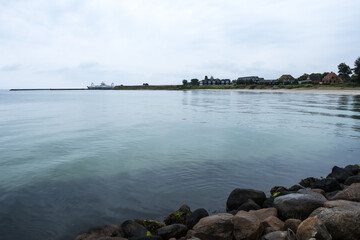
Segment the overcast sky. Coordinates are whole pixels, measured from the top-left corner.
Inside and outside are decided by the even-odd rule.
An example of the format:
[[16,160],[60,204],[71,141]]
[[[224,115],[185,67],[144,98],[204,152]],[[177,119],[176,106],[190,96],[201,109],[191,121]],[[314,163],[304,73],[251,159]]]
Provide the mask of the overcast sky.
[[153,84],[181,84],[183,79],[199,78],[203,79],[205,75],[217,77],[234,79],[240,76],[256,75],[268,79],[278,78],[283,74],[292,74],[295,78],[305,73],[332,71],[337,72],[337,64],[344,62],[353,67],[354,62],[360,55],[360,0],[352,0],[189,0],[27,0],[0,0],[0,88],[41,87],[84,87],[89,84],[102,82],[129,85],[146,83]]

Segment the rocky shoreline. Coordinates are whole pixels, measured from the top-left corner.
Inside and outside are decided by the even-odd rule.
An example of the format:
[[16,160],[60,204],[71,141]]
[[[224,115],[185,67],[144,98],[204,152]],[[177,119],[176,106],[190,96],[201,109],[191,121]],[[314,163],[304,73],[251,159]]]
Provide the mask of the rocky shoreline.
[[191,211],[189,206],[184,205],[164,219],[163,223],[151,220],[128,220],[119,225],[93,227],[87,232],[76,237],[76,240],[174,240],[178,239],[183,240],[287,240],[360,240],[360,165],[349,165],[343,168],[334,166],[327,178],[319,178],[309,177],[301,180],[299,184],[288,188],[281,186],[273,187],[270,191],[270,197],[266,197],[264,192],[251,189],[236,188],[230,194],[226,203],[226,213],[219,213],[209,216],[208,212],[202,208]]

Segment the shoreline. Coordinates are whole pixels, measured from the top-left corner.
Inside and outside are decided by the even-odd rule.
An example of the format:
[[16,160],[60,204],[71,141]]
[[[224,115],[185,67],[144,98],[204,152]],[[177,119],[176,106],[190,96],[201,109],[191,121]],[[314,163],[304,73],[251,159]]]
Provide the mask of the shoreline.
[[287,188],[283,186],[276,186],[271,189],[269,198],[264,192],[252,189],[235,188],[229,195],[226,202],[226,212],[211,214],[203,207],[192,211],[188,205],[183,205],[177,210],[165,217],[163,222],[142,219],[127,220],[119,225],[96,226],[76,237],[75,240],[216,240],[244,240],[248,239],[255,240],[306,240],[313,239],[342,240],[356,240],[360,235],[360,164],[343,167],[334,166],[326,178],[320,178],[308,177],[301,180],[299,184]]
[[320,94],[341,95],[360,95],[360,90],[339,90],[319,89],[188,89],[191,90],[207,90],[205,91],[211,90],[215,91],[219,90],[220,91],[226,90],[227,91],[248,92],[252,92],[267,93],[271,92],[272,93],[301,93],[316,94]]

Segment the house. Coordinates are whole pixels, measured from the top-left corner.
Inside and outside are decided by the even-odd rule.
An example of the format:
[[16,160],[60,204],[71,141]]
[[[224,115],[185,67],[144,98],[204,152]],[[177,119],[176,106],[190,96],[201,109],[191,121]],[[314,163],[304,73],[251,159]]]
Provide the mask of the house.
[[343,80],[333,72],[328,73],[322,80],[323,85],[324,84],[339,83],[343,83]]
[[200,85],[230,85],[231,83],[230,79],[217,79],[219,78],[214,79],[212,76],[210,79],[206,78],[205,79],[200,81]]
[[286,75],[283,75],[278,79],[284,83],[282,84],[294,84],[296,80],[295,79],[292,75],[288,74],[284,74]]
[[258,84],[259,82],[264,80],[264,78],[260,78],[257,76],[248,76],[246,77],[240,77],[236,80],[234,82],[238,84],[251,84],[255,83]]
[[322,78],[322,74],[320,73],[313,73],[309,75],[306,80],[308,80],[312,82],[313,83],[317,83],[321,82]]

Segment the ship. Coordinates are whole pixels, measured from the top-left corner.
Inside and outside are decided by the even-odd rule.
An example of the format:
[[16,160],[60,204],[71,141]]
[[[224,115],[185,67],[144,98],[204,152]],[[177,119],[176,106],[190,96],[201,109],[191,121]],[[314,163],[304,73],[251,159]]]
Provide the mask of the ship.
[[114,88],[114,83],[110,84],[112,85],[107,85],[103,82],[102,81],[100,85],[94,85],[94,83],[91,84],[91,86],[87,86],[88,89],[91,90],[109,90]]

